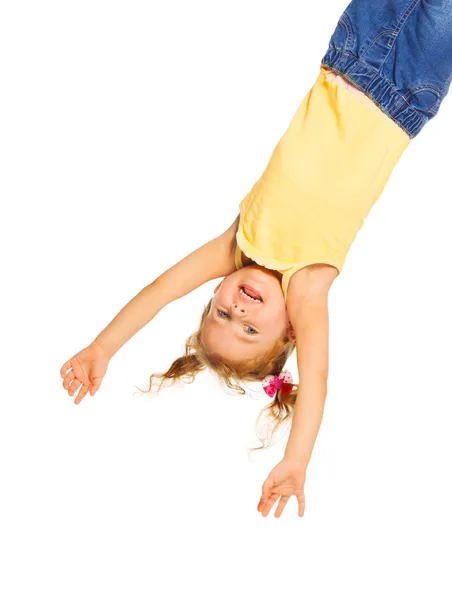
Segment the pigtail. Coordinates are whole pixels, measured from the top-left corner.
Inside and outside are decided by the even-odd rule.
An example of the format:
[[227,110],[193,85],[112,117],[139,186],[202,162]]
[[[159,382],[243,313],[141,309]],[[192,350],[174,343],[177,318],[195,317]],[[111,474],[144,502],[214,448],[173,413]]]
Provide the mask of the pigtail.
[[157,391],[158,394],[165,382],[173,383],[177,380],[181,380],[185,383],[192,383],[199,372],[205,368],[196,353],[186,353],[184,355],[174,360],[166,372],[162,373],[158,372],[151,374],[149,382],[149,387],[146,391],[146,394],[150,392],[155,379],[160,379]]
[[255,422],[255,430],[256,436],[262,444],[260,447],[247,449],[251,452],[268,448],[273,445],[273,439],[284,423],[289,423],[293,414],[297,396],[298,384],[293,384],[292,390],[288,393],[282,393],[282,390],[278,390],[275,395],[272,402],[261,410]]
[[182,356],[174,360],[166,372],[154,372],[150,377],[148,390],[143,390],[137,386],[141,393],[148,393],[151,391],[154,379],[159,379],[161,380],[157,390],[157,395],[160,391],[162,386],[167,382],[173,383],[177,380],[181,380],[185,383],[193,383],[195,376],[207,366],[206,362],[203,358],[204,350],[204,346],[201,341],[201,327],[210,309],[211,303],[211,299],[204,308],[201,318],[200,326],[196,332],[189,336],[185,343],[185,351]]

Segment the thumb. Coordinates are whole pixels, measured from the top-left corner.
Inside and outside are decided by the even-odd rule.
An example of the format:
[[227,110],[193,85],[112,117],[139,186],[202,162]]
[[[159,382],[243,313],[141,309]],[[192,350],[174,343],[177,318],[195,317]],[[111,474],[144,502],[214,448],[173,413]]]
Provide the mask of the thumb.
[[273,485],[273,481],[269,476],[265,481],[262,487],[262,493],[260,503],[264,503],[267,501],[271,494],[271,490]]
[[101,378],[95,378],[93,381],[92,385],[90,387],[90,395],[93,396],[98,390],[102,381]]

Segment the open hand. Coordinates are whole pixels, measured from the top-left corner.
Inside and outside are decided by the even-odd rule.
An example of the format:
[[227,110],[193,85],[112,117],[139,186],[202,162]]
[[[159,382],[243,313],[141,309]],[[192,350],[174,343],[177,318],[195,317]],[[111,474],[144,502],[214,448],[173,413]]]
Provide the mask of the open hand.
[[63,365],[60,370],[60,374],[63,379],[63,388],[68,391],[69,396],[73,396],[80,387],[80,389],[74,403],[78,405],[88,392],[93,396],[99,388],[108,367],[109,359],[107,355],[97,343],[94,342],[76,354]]
[[258,505],[257,510],[261,512],[262,516],[266,517],[280,496],[280,500],[274,514],[275,518],[280,516],[291,495],[295,495],[298,501],[298,516],[302,517],[304,514],[305,505],[304,486],[306,474],[306,467],[295,461],[284,459],[275,466],[268,476],[263,485],[261,498]]

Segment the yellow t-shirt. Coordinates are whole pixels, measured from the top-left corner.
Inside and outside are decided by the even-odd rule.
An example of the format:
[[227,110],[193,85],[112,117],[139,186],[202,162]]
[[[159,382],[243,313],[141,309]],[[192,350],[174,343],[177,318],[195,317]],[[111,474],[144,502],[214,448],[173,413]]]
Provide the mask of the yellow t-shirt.
[[360,92],[354,93],[347,87],[330,78],[327,70],[322,66],[316,82],[303,100],[286,131],[278,143],[263,174],[240,204],[240,221],[236,236],[237,246],[235,257],[236,269],[242,268],[241,251],[256,263],[282,273],[282,288],[286,301],[290,277],[298,270],[310,264],[325,263],[336,267],[340,274],[349,249],[371,208],[382,192],[393,168],[410,141],[408,134],[369,98]]

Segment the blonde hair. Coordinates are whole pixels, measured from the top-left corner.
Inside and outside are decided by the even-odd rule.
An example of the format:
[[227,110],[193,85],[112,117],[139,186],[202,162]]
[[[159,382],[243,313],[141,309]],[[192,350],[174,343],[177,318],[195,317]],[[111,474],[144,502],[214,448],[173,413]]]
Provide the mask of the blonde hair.
[[[165,373],[153,373],[150,378],[149,387],[145,392],[147,393],[151,391],[154,378],[162,379],[156,392],[158,393],[166,380],[180,380],[186,383],[192,383],[197,373],[206,368],[210,369],[226,386],[240,394],[246,394],[245,389],[234,381],[262,381],[266,375],[279,374],[295,347],[295,343],[286,338],[278,338],[270,350],[260,355],[239,364],[229,365],[212,355],[208,350],[201,337],[202,328],[210,309],[213,298],[211,298],[203,310],[198,329],[188,337],[185,343],[185,353],[174,361]],[[260,435],[256,428],[256,434],[263,446],[250,449],[252,451],[270,447],[274,435],[283,422],[289,419],[293,413],[297,392],[298,385],[294,384],[293,390],[288,394],[282,395],[277,391],[270,404],[263,408],[256,419],[256,426],[261,416],[266,410],[274,423],[274,427],[268,440]]]

